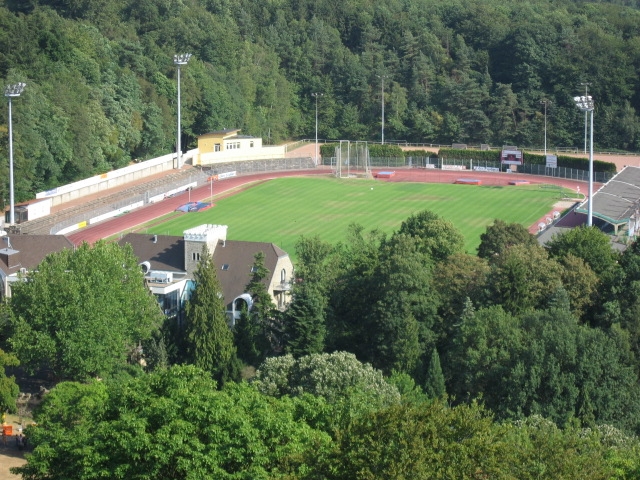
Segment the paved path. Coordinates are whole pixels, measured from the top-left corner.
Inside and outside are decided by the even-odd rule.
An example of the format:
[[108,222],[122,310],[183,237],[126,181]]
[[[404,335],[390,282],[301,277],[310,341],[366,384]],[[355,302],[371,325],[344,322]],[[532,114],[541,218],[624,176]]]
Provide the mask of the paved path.
[[17,480],[23,477],[21,477],[10,473],[10,468],[21,466],[26,463],[23,452],[18,450],[17,445],[16,447],[14,437],[7,438],[7,446],[3,445],[0,439],[0,480]]

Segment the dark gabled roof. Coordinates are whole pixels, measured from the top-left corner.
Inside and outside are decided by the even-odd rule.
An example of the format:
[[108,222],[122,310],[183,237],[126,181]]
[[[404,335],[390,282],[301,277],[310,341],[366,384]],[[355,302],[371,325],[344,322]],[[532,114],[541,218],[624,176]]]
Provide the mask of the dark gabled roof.
[[[254,263],[254,255],[261,251],[265,253],[265,266],[271,273],[271,277],[280,273],[274,271],[279,257],[289,255],[273,243],[237,241],[228,240],[223,244],[218,244],[214,252],[213,259],[218,269],[217,275],[222,286],[224,298],[228,304],[236,297],[246,292],[246,287],[252,276],[251,269]],[[269,286],[270,278],[264,280],[265,285]],[[228,269],[222,270],[222,265],[229,265]],[[286,273],[290,275],[291,271]]]
[[[46,256],[52,253],[61,251],[66,248],[74,248],[73,243],[68,240],[65,236],[59,235],[9,235],[3,236],[0,240],[0,268],[5,274],[10,275],[16,273],[22,268],[29,270],[34,270],[42,261]],[[5,260],[7,254],[11,254],[13,258],[13,268],[9,267]],[[9,248],[9,241],[11,248]]]
[[148,261],[152,270],[163,271],[184,272],[184,241],[182,237],[163,235],[156,235],[129,233],[120,239],[118,243],[122,246],[129,244],[131,245],[134,253],[141,262]]
[[[273,243],[238,241],[228,240],[224,242],[219,241],[215,249],[213,257],[214,262],[217,267],[217,275],[222,287],[224,297],[228,306],[233,299],[246,292],[245,288],[251,278],[251,267],[253,266],[255,254],[261,251],[265,253],[265,266],[271,273],[272,277],[280,274],[274,270],[280,257],[289,255]],[[184,272],[184,237],[157,235],[157,240],[154,244],[154,235],[130,233],[118,240],[120,245],[130,244],[140,262],[149,261],[152,270]],[[265,285],[269,286],[270,278],[264,280]],[[222,265],[228,265],[228,269],[222,270]]]
[[[622,224],[627,223],[630,217],[638,210],[640,210],[640,167],[627,166],[596,192],[593,194],[593,216],[600,218],[611,224]],[[581,213],[587,213],[588,209],[588,201],[586,200],[578,206],[577,211]]]

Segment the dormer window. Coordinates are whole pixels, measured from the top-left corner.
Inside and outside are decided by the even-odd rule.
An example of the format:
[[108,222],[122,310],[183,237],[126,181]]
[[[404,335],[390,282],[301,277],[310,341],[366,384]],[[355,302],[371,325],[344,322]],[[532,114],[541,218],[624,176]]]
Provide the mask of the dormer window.
[[258,267],[256,266],[252,266],[250,272],[251,274],[252,272],[252,274],[257,272],[258,271]]
[[229,266],[231,265],[227,264],[223,264],[221,268],[221,270],[225,271],[229,270]]

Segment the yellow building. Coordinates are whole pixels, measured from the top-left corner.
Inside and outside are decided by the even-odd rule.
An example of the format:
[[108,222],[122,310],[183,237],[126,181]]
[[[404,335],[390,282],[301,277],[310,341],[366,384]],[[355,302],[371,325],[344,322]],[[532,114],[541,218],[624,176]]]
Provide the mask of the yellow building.
[[279,146],[263,147],[261,138],[245,135],[239,135],[240,129],[226,129],[203,134],[198,137],[198,152],[194,156],[193,164],[203,166],[215,164],[242,161],[253,160],[276,159],[285,157],[285,146]]

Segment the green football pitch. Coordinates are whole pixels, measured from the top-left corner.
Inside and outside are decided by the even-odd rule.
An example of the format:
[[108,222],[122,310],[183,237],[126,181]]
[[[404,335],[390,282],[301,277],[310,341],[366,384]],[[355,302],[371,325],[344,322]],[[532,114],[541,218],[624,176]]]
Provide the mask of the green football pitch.
[[466,252],[475,253],[482,233],[496,219],[519,223],[528,228],[553,209],[554,205],[571,191],[550,185],[492,186],[383,182],[374,180],[290,177],[271,180],[254,186],[237,194],[214,201],[214,207],[204,211],[174,214],[146,227],[144,231],[153,234],[182,235],[184,230],[206,223],[228,225],[228,240],[271,242],[276,244],[295,258],[295,242],[302,236],[318,236],[323,240],[333,244],[346,239],[348,224],[355,223],[362,225],[366,231],[378,229],[389,234],[398,229],[402,221],[412,214],[424,210],[430,210],[447,219],[464,235]]

